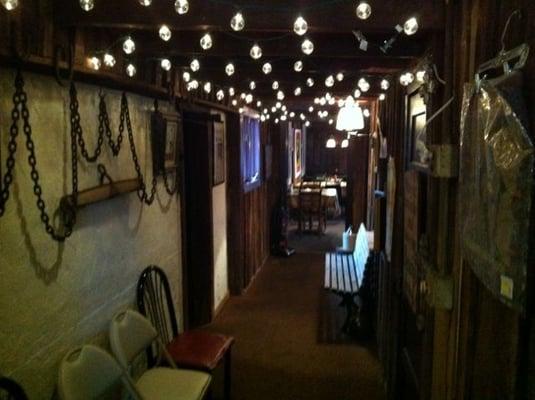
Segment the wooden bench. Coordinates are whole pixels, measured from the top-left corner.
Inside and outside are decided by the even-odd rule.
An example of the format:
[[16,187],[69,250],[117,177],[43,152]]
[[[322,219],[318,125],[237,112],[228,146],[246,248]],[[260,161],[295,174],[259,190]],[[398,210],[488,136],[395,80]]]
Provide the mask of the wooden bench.
[[343,330],[347,332],[352,330],[358,322],[358,317],[359,307],[355,300],[362,285],[364,277],[365,268],[370,252],[367,231],[362,223],[356,236],[355,247],[353,252],[330,252],[325,254],[325,275],[324,288],[333,292],[342,297],[341,306],[345,306],[347,312]]

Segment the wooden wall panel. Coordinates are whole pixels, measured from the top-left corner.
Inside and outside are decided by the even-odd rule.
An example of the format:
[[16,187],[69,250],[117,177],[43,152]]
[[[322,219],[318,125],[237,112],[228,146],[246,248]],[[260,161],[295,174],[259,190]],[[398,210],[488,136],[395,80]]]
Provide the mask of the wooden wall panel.
[[347,175],[348,170],[347,167],[349,149],[343,149],[338,146],[334,149],[329,149],[325,147],[328,138],[333,135],[339,143],[344,138],[343,134],[335,130],[334,127],[326,122],[315,122],[307,129],[306,150],[306,157],[307,175],[313,176],[323,174],[330,174]]

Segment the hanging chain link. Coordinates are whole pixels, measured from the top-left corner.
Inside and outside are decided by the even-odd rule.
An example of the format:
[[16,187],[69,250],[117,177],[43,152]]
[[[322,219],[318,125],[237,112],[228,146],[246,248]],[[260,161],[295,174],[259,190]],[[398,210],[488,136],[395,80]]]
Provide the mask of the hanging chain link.
[[121,99],[121,112],[120,119],[119,132],[116,144],[113,139],[110,124],[106,104],[104,100],[104,96],[105,95],[101,94],[99,106],[99,129],[103,124],[108,141],[109,146],[114,156],[118,155],[120,151],[123,139],[124,125],[124,116],[122,111],[123,107],[123,102]]
[[128,102],[125,93],[123,93],[121,103],[121,126],[125,120],[126,124],[130,147],[135,169],[140,183],[140,188],[137,192],[139,199],[148,205],[152,204],[155,198],[157,180],[155,176],[153,175],[150,192],[149,194],[139,162],[135,146],[129,111]]

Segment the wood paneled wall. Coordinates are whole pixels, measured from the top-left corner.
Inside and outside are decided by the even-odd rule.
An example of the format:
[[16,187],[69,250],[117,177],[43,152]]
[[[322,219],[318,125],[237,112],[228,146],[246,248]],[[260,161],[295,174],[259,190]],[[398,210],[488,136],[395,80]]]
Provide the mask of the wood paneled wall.
[[[333,174],[346,175],[348,171],[347,164],[349,149],[347,148],[343,149],[339,147],[344,135],[326,122],[315,122],[307,129],[306,150],[306,155],[307,175]],[[337,140],[338,146],[333,149],[326,148],[326,142],[331,135]]]

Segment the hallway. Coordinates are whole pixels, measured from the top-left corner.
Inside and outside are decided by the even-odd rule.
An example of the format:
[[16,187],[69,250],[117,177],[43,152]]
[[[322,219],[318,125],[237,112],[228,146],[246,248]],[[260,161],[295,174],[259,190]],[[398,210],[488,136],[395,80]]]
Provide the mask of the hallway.
[[371,400],[384,399],[380,365],[373,350],[359,343],[351,342],[340,333],[340,321],[343,317],[343,310],[337,307],[337,297],[322,291],[323,269],[323,254],[297,254],[289,259],[269,259],[245,295],[231,299],[209,329],[233,335],[237,338],[233,353],[233,400],[335,399],[339,400],[362,399]]

